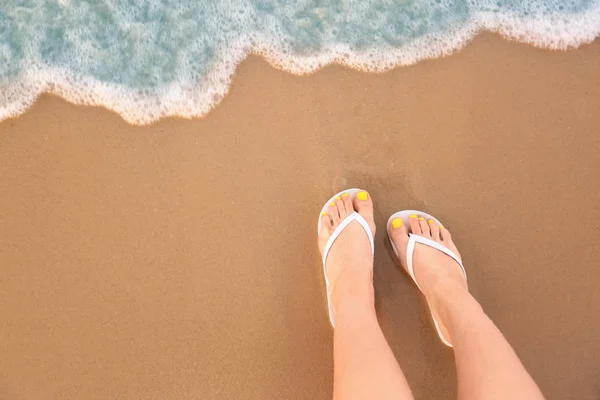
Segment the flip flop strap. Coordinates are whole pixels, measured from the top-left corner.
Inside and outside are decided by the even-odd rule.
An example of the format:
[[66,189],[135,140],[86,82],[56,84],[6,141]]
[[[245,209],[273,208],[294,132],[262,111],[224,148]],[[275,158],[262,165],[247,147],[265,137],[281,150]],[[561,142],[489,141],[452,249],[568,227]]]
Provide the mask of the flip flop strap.
[[323,254],[322,263],[323,261],[323,268],[329,312],[329,317],[331,325],[335,327],[335,311],[331,303],[331,297],[329,281],[327,275],[326,260],[333,244],[342,232],[351,222],[356,221],[361,225],[368,237],[372,250],[372,254],[374,254],[374,241],[373,234],[367,222],[361,215],[356,212],[353,212],[344,219],[333,232],[326,244]]
[[459,265],[466,281],[467,277],[466,272],[464,267],[460,259],[456,254],[446,247],[432,240],[419,235],[416,235],[411,233],[409,239],[407,249],[407,263],[408,271],[418,288],[422,291],[416,279],[414,271],[413,262],[413,258],[416,242],[433,248],[442,252],[452,258]]
[[374,240],[372,232],[366,220],[357,212],[353,212],[344,219],[333,232],[328,241],[325,247],[322,260],[324,267],[331,248],[335,241],[347,226],[354,221],[357,221],[363,228],[369,239],[370,244],[372,249],[372,253],[374,254]]

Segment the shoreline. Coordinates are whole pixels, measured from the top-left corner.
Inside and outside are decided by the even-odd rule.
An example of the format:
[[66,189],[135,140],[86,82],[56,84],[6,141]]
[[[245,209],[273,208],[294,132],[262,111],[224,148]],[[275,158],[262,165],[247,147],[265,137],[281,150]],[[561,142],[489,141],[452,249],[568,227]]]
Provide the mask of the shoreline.
[[440,344],[416,289],[396,266],[384,234],[386,217],[401,207],[428,210],[451,229],[465,262],[472,292],[511,343],[548,399],[593,399],[598,390],[597,368],[600,351],[600,300],[596,288],[600,244],[582,239],[597,237],[600,217],[600,141],[597,118],[600,113],[600,40],[566,52],[550,52],[483,33],[456,54],[372,75],[333,65],[303,77],[275,69],[259,57],[251,57],[239,65],[228,94],[207,116],[195,119],[167,118],[147,126],[133,126],[106,108],[76,106],[54,96],[44,95],[23,115],[0,122],[0,216],[3,277],[0,281],[0,302],[5,323],[0,328],[4,356],[0,364],[0,391],[6,398],[201,398],[205,399],[330,398],[332,370],[330,329],[315,234],[320,204],[344,187],[363,187],[374,197],[377,225],[375,268],[376,307],[382,328],[417,398],[452,399],[456,390],[452,355]]
[[[143,126],[154,124],[162,119],[175,118],[193,119],[206,117],[228,95],[238,69],[246,63],[253,63],[253,59],[260,58],[271,67],[298,76],[310,76],[325,68],[339,67],[369,74],[385,74],[397,69],[410,67],[420,63],[454,56],[478,40],[485,40],[489,37],[535,48],[544,51],[573,51],[592,44],[600,34],[590,29],[585,36],[570,35],[563,41],[553,38],[541,39],[543,35],[536,36],[526,30],[508,29],[496,20],[495,28],[480,26],[484,24],[480,21],[464,25],[458,33],[448,34],[446,38],[434,37],[422,38],[399,49],[387,49],[386,57],[375,61],[364,54],[347,53],[338,48],[310,57],[292,57],[287,59],[276,52],[258,48],[248,53],[238,44],[232,52],[234,61],[229,63],[219,62],[219,67],[206,75],[220,75],[218,82],[211,82],[206,76],[195,83],[176,82],[156,90],[127,88],[87,76],[81,77],[67,70],[51,69],[43,73],[56,77],[53,83],[40,83],[36,77],[29,77],[28,82],[18,82],[16,86],[22,87],[43,86],[49,89],[34,96],[30,94],[24,102],[26,106],[11,104],[0,111],[0,121],[21,116],[42,96],[57,96],[74,105],[94,107],[100,106],[118,114],[129,124]],[[4,92],[12,92],[12,86],[8,85]],[[444,43],[445,48],[441,49],[438,42]],[[592,11],[581,16],[595,15]],[[123,99],[128,99],[129,103],[123,103]],[[74,87],[72,82],[80,82]],[[169,109],[165,114],[161,109]],[[600,3],[596,6],[600,12]]]

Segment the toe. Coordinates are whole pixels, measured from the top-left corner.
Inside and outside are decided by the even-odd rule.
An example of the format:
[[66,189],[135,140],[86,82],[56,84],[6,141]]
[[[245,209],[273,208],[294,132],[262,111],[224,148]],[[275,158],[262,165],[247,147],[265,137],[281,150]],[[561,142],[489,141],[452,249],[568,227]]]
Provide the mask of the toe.
[[409,216],[409,222],[410,232],[414,234],[421,235],[422,231],[416,214],[413,214]]
[[425,218],[423,217],[418,217],[419,227],[420,225],[421,231],[421,235],[425,237],[429,238],[431,237],[430,232],[429,226]]
[[351,211],[347,210],[341,196],[337,196],[334,200],[340,217],[340,220],[343,220]]
[[461,260],[462,258],[456,246],[453,242],[451,234],[449,230],[444,227],[440,225],[439,227],[440,235],[440,243],[452,250]]
[[318,245],[322,255],[324,250],[324,249],[328,240],[332,233],[334,229],[333,222],[331,217],[331,213],[327,210],[323,211],[320,217],[321,228],[320,228],[318,236]]
[[429,226],[430,233],[433,240],[438,242],[441,241],[440,232],[439,226],[438,225],[435,220],[431,219],[427,221]]
[[408,231],[407,227],[402,218],[394,218],[391,222],[388,227],[388,233],[390,237],[398,249],[406,247],[408,240],[409,236],[408,235]]
[[321,214],[321,225],[322,229],[326,230],[331,231],[332,227],[332,221],[329,212],[325,211]]
[[375,225],[373,215],[373,205],[371,197],[366,191],[360,190],[356,195],[353,201],[353,208],[367,221],[372,231],[375,235]]
[[344,207],[348,214],[354,212],[354,208],[352,203],[352,199],[349,193],[343,193],[341,196],[341,202],[343,203]]
[[332,201],[329,206],[329,208],[328,212],[331,218],[332,222],[332,223],[335,227],[340,221],[340,217],[338,208],[335,201]]
[[447,241],[451,241],[451,236],[450,231],[441,225],[439,225],[440,237],[440,238],[442,242]]

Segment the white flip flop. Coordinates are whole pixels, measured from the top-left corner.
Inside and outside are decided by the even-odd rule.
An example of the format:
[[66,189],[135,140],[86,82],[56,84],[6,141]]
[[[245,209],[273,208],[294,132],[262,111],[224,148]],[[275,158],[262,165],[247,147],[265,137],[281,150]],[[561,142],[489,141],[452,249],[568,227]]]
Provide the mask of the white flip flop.
[[[415,277],[413,262],[413,258],[416,242],[433,248],[444,253],[453,259],[459,266],[466,280],[467,277],[465,269],[459,257],[452,251],[445,246],[425,237],[409,232],[409,239],[406,252],[408,273],[411,277],[419,289],[422,291]],[[439,226],[443,226],[436,218],[424,212],[415,210],[405,210],[394,213],[388,220],[386,227],[389,237],[390,226],[394,218],[401,218],[409,231],[410,229],[409,218],[412,214],[424,218],[428,221],[433,219]],[[439,336],[442,342],[449,347],[453,347],[449,340],[442,333],[438,322],[432,314],[433,321]],[[390,236],[389,238],[391,245],[398,259],[400,254]]]
[[[374,239],[373,234],[367,222],[359,213],[355,211],[347,216],[344,220],[341,221],[328,240],[324,250],[322,259],[324,276],[326,287],[329,314],[329,318],[332,326],[335,327],[335,311],[331,302],[330,284],[327,276],[326,261],[332,246],[342,232],[351,222],[356,221],[362,226],[369,239],[373,255],[374,253]],[[352,201],[360,190],[362,189],[352,188],[340,192],[331,197],[324,205],[319,214],[317,232],[319,236],[322,227],[321,218],[323,212],[327,211],[331,203],[335,201],[336,197],[341,196],[345,193],[349,194]]]

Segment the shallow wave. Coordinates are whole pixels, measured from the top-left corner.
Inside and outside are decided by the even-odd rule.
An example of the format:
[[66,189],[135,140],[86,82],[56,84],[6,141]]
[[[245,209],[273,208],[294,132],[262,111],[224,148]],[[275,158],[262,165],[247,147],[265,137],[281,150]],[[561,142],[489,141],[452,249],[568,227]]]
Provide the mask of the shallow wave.
[[250,54],[261,54],[274,66],[298,74],[306,74],[333,62],[369,72],[381,72],[400,65],[412,64],[423,59],[444,56],[462,47],[481,30],[493,31],[516,40],[551,49],[567,49],[591,41],[600,34],[600,0],[531,0],[526,3],[516,0],[370,0],[321,0],[288,2],[283,0],[233,0],[214,2],[210,0],[107,0],[91,2],[80,0],[17,0],[0,6],[0,120],[25,111],[43,91],[55,93],[74,103],[104,106],[117,112],[130,123],[147,124],[167,116],[195,117],[206,114],[226,94],[237,65]]

